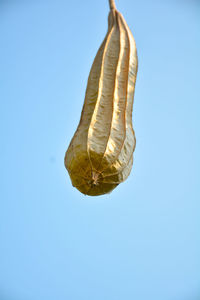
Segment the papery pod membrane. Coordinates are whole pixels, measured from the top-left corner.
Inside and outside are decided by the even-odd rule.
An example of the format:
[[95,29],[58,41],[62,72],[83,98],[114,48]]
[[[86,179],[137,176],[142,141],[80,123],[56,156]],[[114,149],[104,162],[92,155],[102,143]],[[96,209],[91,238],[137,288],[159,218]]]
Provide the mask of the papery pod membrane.
[[94,196],[105,194],[111,192],[117,185],[125,180],[129,175],[131,171],[133,162],[133,154],[136,142],[134,131],[132,125],[132,111],[136,79],[137,71],[137,52],[134,39],[122,15],[116,10],[112,3],[108,19],[108,31],[104,40],[98,51],[93,63],[88,80],[85,98],[80,121],[77,129],[72,139],[65,156],[65,165],[69,173],[73,186],[84,194]]

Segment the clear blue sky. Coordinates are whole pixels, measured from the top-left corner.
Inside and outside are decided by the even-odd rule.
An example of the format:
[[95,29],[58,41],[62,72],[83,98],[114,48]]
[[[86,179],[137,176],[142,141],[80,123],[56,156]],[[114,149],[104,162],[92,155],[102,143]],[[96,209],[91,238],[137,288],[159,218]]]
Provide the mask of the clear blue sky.
[[119,186],[109,195],[98,197],[86,197],[73,188],[64,166],[64,155],[79,121],[89,71],[96,52],[104,37],[107,29],[108,1],[66,1],[62,0],[52,1],[42,0],[28,1],[0,0],[0,120],[1,142],[0,153],[1,161],[0,184],[0,300],[194,300],[200,300],[200,99],[200,2],[193,0],[144,1],[116,0],[117,9],[121,11],[133,33],[137,44],[139,60],[139,68],[134,105],[133,120],[137,141],[132,172],[127,181]]

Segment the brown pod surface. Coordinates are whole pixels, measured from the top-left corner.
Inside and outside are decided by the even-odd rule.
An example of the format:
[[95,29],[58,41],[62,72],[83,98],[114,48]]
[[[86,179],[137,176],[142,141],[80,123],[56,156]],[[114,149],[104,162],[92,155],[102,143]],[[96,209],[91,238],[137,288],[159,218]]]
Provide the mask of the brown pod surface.
[[108,31],[105,38],[96,55],[89,75],[84,103],[80,121],[77,129],[72,139],[65,156],[65,166],[69,173],[73,186],[84,194],[95,196],[105,194],[111,192],[118,184],[122,182],[129,176],[133,162],[133,154],[135,147],[136,140],[132,124],[132,111],[137,71],[137,52],[134,39],[126,22],[121,14],[112,5],[108,20]]

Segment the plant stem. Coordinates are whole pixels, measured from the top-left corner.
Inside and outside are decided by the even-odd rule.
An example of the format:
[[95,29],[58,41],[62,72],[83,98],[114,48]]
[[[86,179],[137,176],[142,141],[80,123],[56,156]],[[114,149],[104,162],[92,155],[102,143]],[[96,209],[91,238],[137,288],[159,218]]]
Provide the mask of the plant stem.
[[111,11],[112,9],[116,9],[115,2],[115,0],[109,0],[110,7]]

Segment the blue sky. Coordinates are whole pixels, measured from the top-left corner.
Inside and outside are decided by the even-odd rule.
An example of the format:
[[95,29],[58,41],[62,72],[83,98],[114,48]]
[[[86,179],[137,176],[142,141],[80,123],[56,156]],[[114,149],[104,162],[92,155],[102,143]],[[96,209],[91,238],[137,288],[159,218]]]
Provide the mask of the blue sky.
[[116,0],[116,6],[123,14],[134,35],[138,49],[139,65],[133,113],[133,122],[137,141],[132,172],[127,181],[116,188],[111,194],[99,197],[86,197],[73,188],[63,163],[65,152],[77,126],[82,108],[87,79],[92,62],[107,30],[108,1],[49,1],[45,0],[27,1],[0,0],[0,7],[0,129],[1,133],[0,214],[0,300],[133,300],[200,300],[200,188],[199,184],[200,172],[200,83],[199,79],[200,61],[200,3],[193,0],[146,1]]

